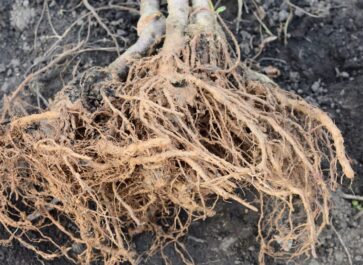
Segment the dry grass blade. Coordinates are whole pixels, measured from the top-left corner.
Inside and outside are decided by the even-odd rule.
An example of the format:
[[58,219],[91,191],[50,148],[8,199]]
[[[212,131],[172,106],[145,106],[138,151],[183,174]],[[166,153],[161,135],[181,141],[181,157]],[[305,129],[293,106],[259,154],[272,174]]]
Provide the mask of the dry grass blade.
[[341,196],[345,199],[352,200],[363,201],[363,196],[353,195],[349,194],[341,193]]
[[332,229],[338,238],[347,256],[349,264],[352,265],[353,265],[353,263],[352,258],[348,249],[344,241],[341,236],[336,229],[331,220],[331,225],[330,225]]

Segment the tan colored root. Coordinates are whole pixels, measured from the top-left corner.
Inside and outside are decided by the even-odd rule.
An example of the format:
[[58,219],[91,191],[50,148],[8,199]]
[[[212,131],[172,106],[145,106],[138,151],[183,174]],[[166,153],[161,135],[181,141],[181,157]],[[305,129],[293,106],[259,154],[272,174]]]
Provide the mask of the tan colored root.
[[119,77],[127,74],[128,67],[131,62],[141,57],[146,55],[154,46],[160,43],[165,33],[165,19],[163,15],[160,11],[159,2],[158,0],[142,0],[141,3],[140,10],[141,16],[138,23],[137,28],[138,33],[139,37],[136,43],[127,49],[127,51],[120,56],[108,67],[110,72],[114,75],[114,79]]
[[[313,251],[319,234],[329,222],[329,207],[330,189],[336,187],[338,162],[347,177],[353,177],[353,172],[345,154],[341,134],[329,117],[300,98],[258,78],[253,81],[242,67],[236,68],[225,39],[217,34],[190,34],[180,55],[163,53],[131,63],[128,79],[124,82],[109,78],[94,86],[102,96],[102,105],[95,111],[89,111],[80,99],[72,103],[61,93],[46,112],[17,119],[1,134],[0,143],[0,201],[0,221],[10,236],[48,260],[62,255],[79,264],[88,264],[97,258],[103,259],[105,264],[116,264],[121,261],[128,261],[132,264],[139,263],[131,242],[134,235],[143,232],[151,232],[155,239],[147,254],[152,255],[172,243],[186,264],[191,262],[184,248],[178,241],[187,231],[191,222],[214,215],[213,197],[234,200],[253,211],[259,210],[260,263],[263,264],[265,254],[280,258],[291,258]],[[259,204],[247,201],[236,194],[238,188],[256,191],[259,195]],[[47,229],[51,225],[68,240],[51,237]],[[80,253],[74,253],[74,244],[82,247]],[[43,213],[30,221],[28,216],[35,213]],[[42,240],[48,243],[47,250],[41,245]],[[170,69],[165,76],[165,62]]]

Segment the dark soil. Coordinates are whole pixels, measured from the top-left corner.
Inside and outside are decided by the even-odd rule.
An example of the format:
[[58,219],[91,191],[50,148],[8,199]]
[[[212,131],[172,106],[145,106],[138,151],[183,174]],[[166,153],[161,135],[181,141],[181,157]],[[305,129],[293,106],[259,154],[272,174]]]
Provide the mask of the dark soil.
[[[363,64],[363,0],[352,1],[322,0],[291,1],[311,12],[323,14],[324,18],[314,18],[297,10],[293,19],[289,25],[287,42],[285,46],[283,34],[279,34],[282,25],[287,19],[290,9],[280,1],[263,0],[266,13],[265,23],[272,33],[281,37],[265,46],[261,54],[253,60],[247,60],[251,66],[263,72],[271,66],[278,69],[281,74],[274,80],[284,88],[294,91],[325,110],[333,117],[345,136],[348,151],[357,173],[354,183],[344,183],[343,191],[350,193],[363,194],[363,180],[361,176],[363,172]],[[0,7],[0,97],[11,92],[22,80],[26,73],[40,67],[46,59],[43,55],[56,39],[48,37],[54,35],[46,15],[39,25],[37,44],[34,48],[34,33],[43,9],[43,0],[2,0]],[[217,215],[204,221],[194,223],[184,241],[196,264],[224,264],[257,264],[258,243],[256,239],[256,221],[258,217],[235,203],[225,202],[218,205]],[[363,264],[363,217],[355,218],[359,211],[349,201],[342,199],[339,192],[333,195],[332,221],[337,233],[329,227],[321,237],[318,246],[318,259],[307,258],[296,262],[297,264],[318,265],[342,265],[349,264],[342,242],[346,245],[354,264]],[[59,63],[37,81],[35,87],[28,87],[24,96],[35,100],[35,89],[45,98],[51,98],[72,76],[92,66],[104,66],[117,56],[115,51],[96,50],[76,55]],[[261,32],[267,37],[260,25],[251,13],[244,12],[241,28],[236,32],[235,19],[237,15],[236,0],[224,0],[221,5],[226,5],[227,9],[222,15],[232,30],[236,33],[244,59],[253,58],[256,54],[261,41]],[[128,47],[136,40],[135,26],[138,18],[136,14],[109,9],[99,13],[110,28],[119,35],[118,41],[121,49]],[[83,6],[76,6],[78,1],[54,0],[48,2],[50,15],[55,30],[61,35],[66,28],[85,11]],[[0,247],[0,265],[71,264],[63,259],[52,261],[41,261],[30,251],[13,242],[7,246]],[[85,48],[98,47],[114,47],[106,32],[92,19],[90,41]],[[87,27],[80,24],[59,46],[73,44],[87,35]],[[140,251],[147,249],[148,235],[142,235],[134,241]],[[170,257],[172,264],[181,264],[171,247],[164,250]],[[163,264],[158,255],[143,264]],[[106,5],[111,1],[91,1],[96,7]],[[269,260],[269,264],[288,264],[283,262]],[[113,4],[128,2],[132,7],[132,1],[119,0]],[[40,100],[39,106],[44,108],[44,103]]]

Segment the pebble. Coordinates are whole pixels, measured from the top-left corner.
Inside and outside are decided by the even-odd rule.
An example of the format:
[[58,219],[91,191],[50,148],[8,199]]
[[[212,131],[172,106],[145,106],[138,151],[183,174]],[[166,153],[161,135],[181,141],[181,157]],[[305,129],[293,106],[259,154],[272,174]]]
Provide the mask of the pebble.
[[314,82],[312,86],[311,85],[311,90],[314,92],[318,92],[320,88],[320,80],[319,80],[315,82]]
[[298,82],[300,79],[300,74],[297,72],[291,71],[290,74],[290,79],[294,82]]
[[49,7],[53,7],[56,6],[57,3],[53,0],[52,1],[51,3],[50,1]]
[[12,66],[16,67],[20,65],[20,63],[19,59],[12,59],[10,63]]
[[304,10],[298,9],[295,10],[295,15],[298,17],[302,17],[305,13],[302,11]]
[[0,251],[0,260],[4,260],[5,258],[5,254],[1,249]]
[[343,72],[340,73],[340,76],[344,78],[349,78],[350,76],[348,72],[343,71]]
[[11,25],[21,32],[25,30],[31,23],[32,21],[35,17],[36,16],[35,9],[19,5],[20,4],[15,4],[13,7],[13,11],[12,9],[10,13],[11,17],[10,19],[11,21]]
[[118,29],[117,31],[117,35],[120,36],[126,36],[128,34],[125,30],[121,29]]
[[7,76],[10,77],[12,75],[13,71],[10,67],[7,72]]
[[241,50],[243,54],[248,55],[251,51],[249,43],[243,42],[239,45]]
[[289,13],[285,10],[281,10],[278,15],[279,19],[280,22],[285,21],[286,21],[289,15]]
[[251,34],[249,32],[242,30],[241,30],[239,34],[242,38],[244,40],[250,40],[251,38]]
[[0,73],[2,73],[6,71],[6,69],[5,65],[1,63],[0,66]]
[[254,246],[250,246],[248,249],[249,251],[254,252],[256,251],[256,248]]
[[73,252],[76,254],[78,254],[82,253],[85,249],[85,245],[76,243],[72,244],[72,248],[71,246]]
[[23,47],[22,47],[24,51],[30,51],[31,49],[31,48],[28,43],[24,42]]

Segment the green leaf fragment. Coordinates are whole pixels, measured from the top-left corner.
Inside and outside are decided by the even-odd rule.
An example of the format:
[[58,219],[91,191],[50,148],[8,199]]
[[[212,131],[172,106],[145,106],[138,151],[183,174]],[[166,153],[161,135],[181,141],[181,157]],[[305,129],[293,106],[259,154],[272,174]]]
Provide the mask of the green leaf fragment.
[[217,8],[215,12],[219,14],[220,13],[224,12],[226,9],[226,7],[224,6],[220,6],[222,7]]

